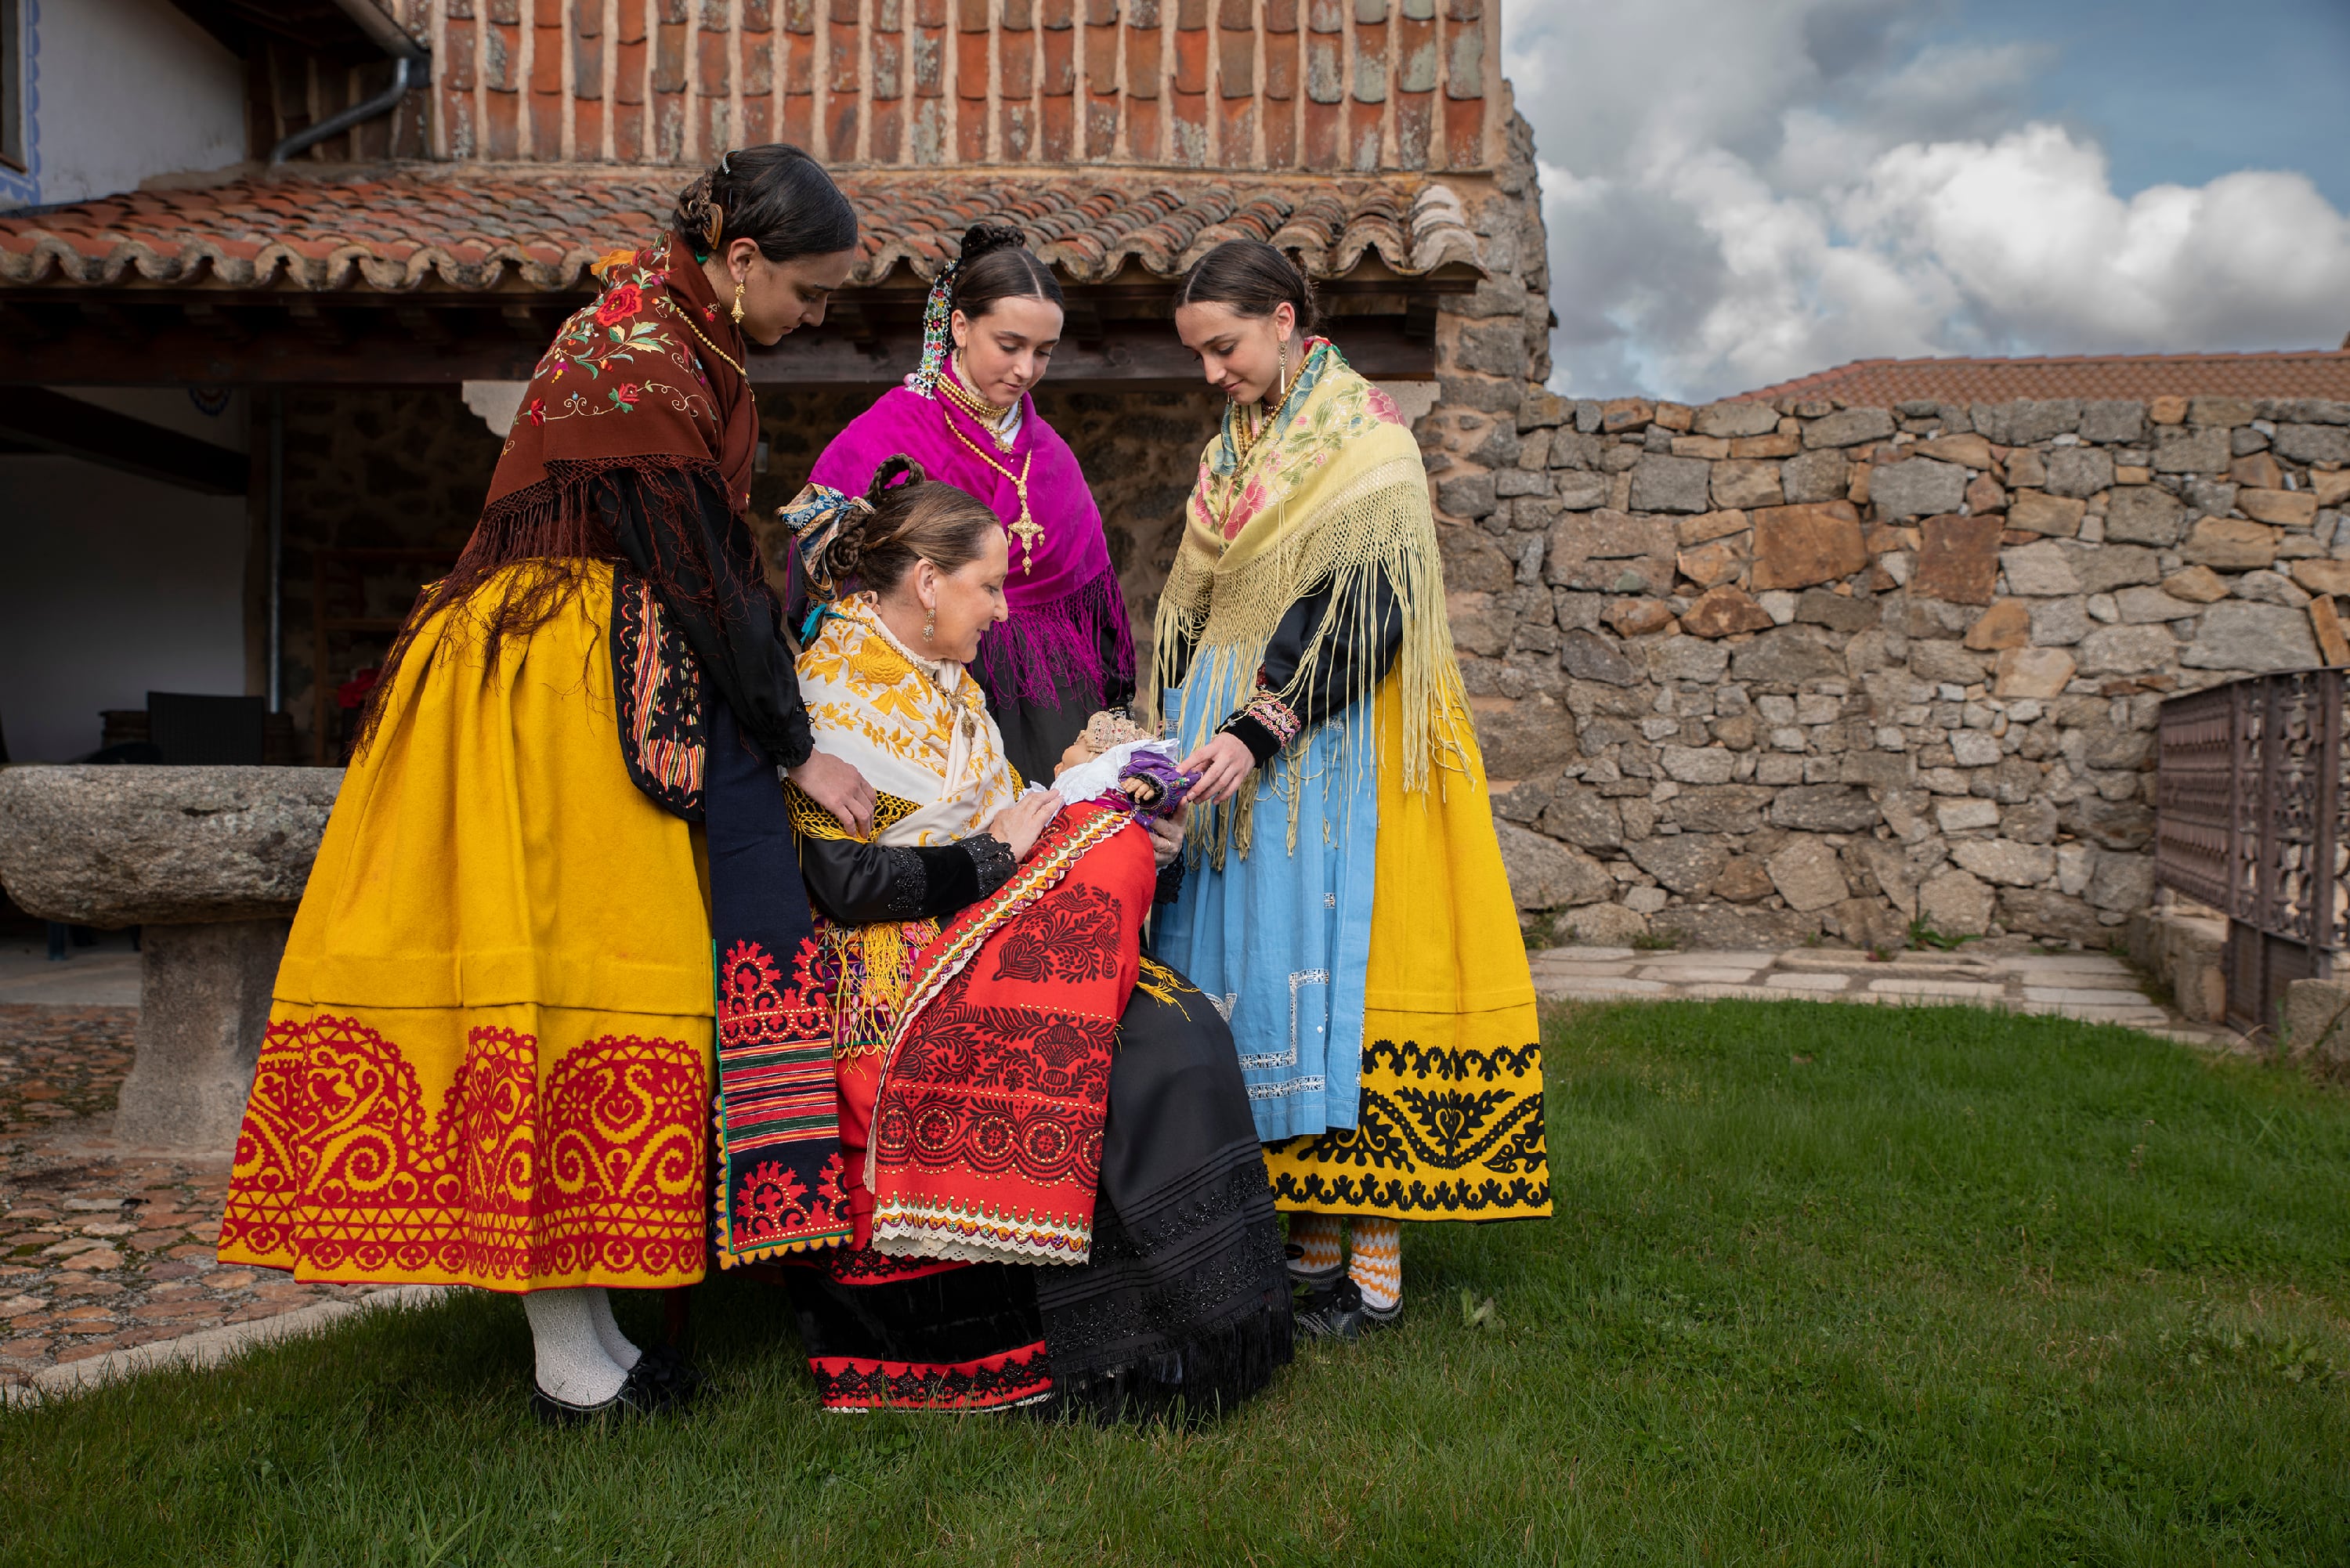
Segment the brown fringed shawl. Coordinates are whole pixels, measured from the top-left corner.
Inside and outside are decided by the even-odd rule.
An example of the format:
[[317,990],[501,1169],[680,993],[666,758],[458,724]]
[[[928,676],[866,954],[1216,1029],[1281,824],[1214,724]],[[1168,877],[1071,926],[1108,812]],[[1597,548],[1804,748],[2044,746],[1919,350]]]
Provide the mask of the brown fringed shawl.
[[[733,709],[745,736],[787,765],[804,761],[809,745],[775,603],[744,523],[759,426],[751,389],[742,369],[744,338],[683,246],[668,237],[646,250],[612,252],[596,265],[603,285],[599,297],[567,318],[535,369],[496,468],[482,518],[454,568],[426,592],[390,654],[376,694],[380,705],[415,632],[440,612],[460,607],[479,619],[493,668],[499,642],[541,628],[576,592],[583,562],[608,561],[642,582],[697,657],[712,693]],[[540,569],[513,576],[495,596],[477,592],[503,567],[535,561]],[[362,732],[362,745],[381,716],[372,708]]]
[[566,556],[591,554],[593,518],[576,504],[580,480],[606,467],[698,468],[721,475],[731,511],[747,511],[758,427],[750,387],[740,369],[746,352],[743,334],[720,306],[704,272],[671,239],[646,251],[613,253],[596,265],[604,287],[598,300],[570,317],[537,365],[492,482],[482,529],[543,546],[516,552],[518,556]]

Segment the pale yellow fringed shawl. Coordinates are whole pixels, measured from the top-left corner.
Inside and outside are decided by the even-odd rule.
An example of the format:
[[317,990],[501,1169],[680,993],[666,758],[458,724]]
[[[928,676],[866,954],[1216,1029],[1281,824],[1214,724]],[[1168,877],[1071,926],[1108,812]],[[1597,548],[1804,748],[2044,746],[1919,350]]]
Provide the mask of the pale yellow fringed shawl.
[[[1155,711],[1182,643],[1195,646],[1186,688],[1226,692],[1227,714],[1250,700],[1266,645],[1291,606],[1326,583],[1335,583],[1331,611],[1299,660],[1298,674],[1275,696],[1301,711],[1314,699],[1321,646],[1336,629],[1349,630],[1360,668],[1332,672],[1353,691],[1369,691],[1375,581],[1384,576],[1401,613],[1403,637],[1394,672],[1401,687],[1400,784],[1407,792],[1426,791],[1442,770],[1467,771],[1466,702],[1446,616],[1440,550],[1420,452],[1393,401],[1348,366],[1334,346],[1316,339],[1283,419],[1248,448],[1242,408],[1232,408],[1203,452],[1182,539],[1156,616],[1154,668],[1147,704]],[[1219,865],[1224,840],[1248,853],[1248,789],[1203,834]],[[1367,732],[1348,744],[1359,764],[1371,765],[1378,751]],[[1303,737],[1288,750],[1294,776],[1304,744]],[[1288,780],[1293,820],[1299,778]]]
[[[799,658],[795,669],[816,747],[855,764],[879,795],[873,841],[897,847],[944,845],[980,832],[1022,789],[977,682],[961,664],[920,659],[888,630],[868,596],[853,595],[827,607],[818,633]],[[934,922],[883,922],[859,927],[838,926],[823,921],[822,940],[837,956],[843,974],[861,976],[855,994],[840,997],[836,1007],[836,1052],[843,1054],[879,1048],[899,1002],[909,956],[936,929]],[[835,820],[793,789],[795,823],[817,837],[847,837]]]

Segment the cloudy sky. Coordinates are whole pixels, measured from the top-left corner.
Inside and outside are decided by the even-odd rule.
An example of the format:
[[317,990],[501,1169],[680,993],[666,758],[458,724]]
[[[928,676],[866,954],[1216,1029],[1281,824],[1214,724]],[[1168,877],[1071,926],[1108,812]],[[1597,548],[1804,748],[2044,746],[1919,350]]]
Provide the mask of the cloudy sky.
[[1536,134],[1553,268],[1555,388],[1589,397],[1640,391],[1696,400],[1733,393],[1864,357],[2336,347],[2350,320],[2350,0],[1505,0],[1504,65]]

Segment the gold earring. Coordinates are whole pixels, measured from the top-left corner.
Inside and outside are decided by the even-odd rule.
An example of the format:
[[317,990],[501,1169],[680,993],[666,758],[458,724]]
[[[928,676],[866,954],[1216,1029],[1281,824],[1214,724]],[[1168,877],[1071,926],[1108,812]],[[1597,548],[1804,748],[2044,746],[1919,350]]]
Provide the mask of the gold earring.
[[1278,392],[1280,399],[1285,399],[1287,388],[1286,359],[1286,339],[1281,339],[1278,344],[1280,358]]
[[926,610],[926,618],[923,628],[923,636],[926,643],[935,639],[936,616],[935,607]]
[[743,298],[744,289],[744,281],[738,280],[732,308],[732,318],[738,325],[742,322],[744,317]]

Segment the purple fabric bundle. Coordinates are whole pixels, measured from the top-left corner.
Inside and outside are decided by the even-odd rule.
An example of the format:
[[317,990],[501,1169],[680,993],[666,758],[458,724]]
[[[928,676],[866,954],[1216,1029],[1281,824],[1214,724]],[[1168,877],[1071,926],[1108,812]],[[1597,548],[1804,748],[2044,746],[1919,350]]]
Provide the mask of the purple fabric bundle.
[[1045,530],[1025,571],[1022,545],[1011,541],[1012,569],[1005,587],[1011,618],[988,632],[971,668],[992,702],[1055,703],[1075,688],[1100,694],[1112,679],[1133,680],[1135,655],[1125,604],[1109,560],[1100,514],[1072,450],[1037,414],[1033,397],[1024,399],[1019,431],[1010,452],[998,451],[987,431],[947,398],[929,397],[901,385],[887,392],[837,436],[816,461],[809,479],[854,495],[863,495],[880,462],[901,452],[916,460],[929,478],[954,485],[985,502],[1008,526],[1021,515],[1015,476],[1026,470],[1030,516]]
[[1097,803],[1129,812],[1138,822],[1172,816],[1180,808],[1200,774],[1183,773],[1176,764],[1157,752],[1142,748],[1136,752],[1120,773],[1120,786],[1129,780],[1142,780],[1156,792],[1155,798],[1135,799],[1121,787],[1103,794]]

